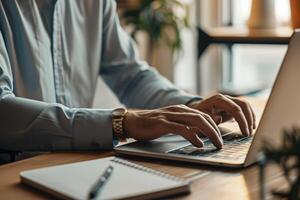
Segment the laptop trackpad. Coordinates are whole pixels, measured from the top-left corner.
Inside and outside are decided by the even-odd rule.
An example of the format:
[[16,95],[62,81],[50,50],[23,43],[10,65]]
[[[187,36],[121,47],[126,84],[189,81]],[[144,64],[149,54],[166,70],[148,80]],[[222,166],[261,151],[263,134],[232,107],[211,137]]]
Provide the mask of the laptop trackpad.
[[179,147],[189,145],[187,144],[191,144],[181,136],[172,134],[167,134],[169,135],[166,135],[157,139],[150,141],[140,142],[142,141],[136,142],[134,142],[123,146],[119,146],[123,149],[130,150],[130,149],[135,150],[137,149],[147,151],[155,152],[159,152],[161,153],[170,151],[171,149],[175,149]]

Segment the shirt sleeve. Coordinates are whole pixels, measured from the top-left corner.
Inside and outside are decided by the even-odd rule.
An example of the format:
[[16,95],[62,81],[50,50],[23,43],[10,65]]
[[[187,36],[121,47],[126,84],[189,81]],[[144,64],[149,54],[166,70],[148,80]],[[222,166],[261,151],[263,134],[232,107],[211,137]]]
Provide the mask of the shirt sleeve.
[[154,68],[148,66],[148,64],[139,60],[135,43],[127,33],[121,28],[118,17],[116,13],[116,3],[113,1],[105,1],[104,5],[103,32],[102,60],[100,74],[109,87],[113,90],[121,102],[130,108],[155,108],[177,104],[184,104],[194,99],[202,99],[202,97],[190,95],[178,89],[165,78],[160,75]]
[[74,150],[103,150],[112,149],[113,143],[111,121],[111,110],[75,108],[75,109],[66,107],[61,104],[53,103],[48,103],[15,96],[13,92],[13,78],[8,55],[5,45],[2,33],[0,31],[0,149],[15,151],[51,151]]

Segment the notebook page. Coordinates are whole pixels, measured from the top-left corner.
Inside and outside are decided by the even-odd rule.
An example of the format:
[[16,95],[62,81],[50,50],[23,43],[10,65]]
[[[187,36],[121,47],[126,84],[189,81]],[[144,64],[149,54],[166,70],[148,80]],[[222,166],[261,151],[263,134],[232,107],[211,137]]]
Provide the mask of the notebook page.
[[111,161],[112,157],[100,159],[72,164],[70,164],[45,168],[24,172],[21,175],[48,188],[75,199],[86,199],[89,191],[92,186],[109,165],[113,166],[113,172],[103,189],[97,199],[113,199],[122,198],[159,191],[181,186],[183,183],[178,181],[144,171]]

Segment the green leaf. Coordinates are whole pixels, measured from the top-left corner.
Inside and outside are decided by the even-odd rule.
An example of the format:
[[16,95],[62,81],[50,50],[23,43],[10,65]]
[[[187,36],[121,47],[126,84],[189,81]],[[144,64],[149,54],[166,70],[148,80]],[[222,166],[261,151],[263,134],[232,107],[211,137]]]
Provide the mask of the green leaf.
[[[189,27],[189,23],[187,14],[188,12],[188,7],[184,4],[178,0],[141,0],[140,8],[133,10],[125,12],[123,15],[126,24],[133,26],[133,33],[131,34],[134,38],[138,31],[142,31],[147,32],[151,41],[157,43],[160,41],[164,41],[171,47],[173,51],[181,49],[182,46],[181,35],[180,31],[182,28]],[[180,8],[185,11],[185,15],[181,16],[177,16],[173,9],[176,7]],[[171,27],[174,31],[174,37],[167,37],[166,29]]]

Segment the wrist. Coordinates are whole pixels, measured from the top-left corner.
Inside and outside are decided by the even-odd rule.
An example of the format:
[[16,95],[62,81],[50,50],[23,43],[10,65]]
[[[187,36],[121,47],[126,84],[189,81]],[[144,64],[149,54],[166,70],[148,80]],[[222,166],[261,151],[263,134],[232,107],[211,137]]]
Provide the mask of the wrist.
[[197,109],[200,102],[200,100],[198,99],[191,99],[193,100],[188,101],[185,105],[191,108],[196,109]]
[[124,115],[123,124],[123,129],[127,138],[131,138],[130,134],[130,130],[132,126],[131,123],[134,113],[132,110],[129,110],[125,116]]
[[128,112],[126,108],[118,108],[112,111],[112,120],[113,138],[116,139],[126,141],[126,134],[124,130],[124,119],[126,116],[127,112]]

